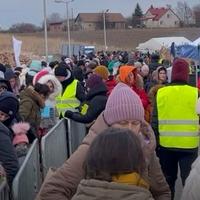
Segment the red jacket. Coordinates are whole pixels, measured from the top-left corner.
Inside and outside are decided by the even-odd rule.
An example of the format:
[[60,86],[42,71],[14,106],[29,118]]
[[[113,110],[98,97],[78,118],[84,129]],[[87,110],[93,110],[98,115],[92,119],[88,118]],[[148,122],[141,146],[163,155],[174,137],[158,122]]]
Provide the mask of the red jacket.
[[139,89],[134,86],[131,88],[137,93],[141,100],[143,105],[144,109],[148,109],[147,108],[150,103],[147,95],[144,89]]
[[198,86],[197,84],[199,90],[200,88],[200,77],[198,80]]
[[114,76],[109,76],[109,78],[106,82],[106,84],[105,82],[108,91],[107,94],[108,97],[112,91],[117,84],[115,79]]

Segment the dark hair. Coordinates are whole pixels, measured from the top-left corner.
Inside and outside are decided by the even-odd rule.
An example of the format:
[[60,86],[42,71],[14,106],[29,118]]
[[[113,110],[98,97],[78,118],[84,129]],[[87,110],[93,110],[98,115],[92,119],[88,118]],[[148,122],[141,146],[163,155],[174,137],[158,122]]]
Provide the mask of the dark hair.
[[158,73],[160,73],[160,71],[165,71],[167,74],[167,69],[163,66],[162,66],[158,69]]
[[54,69],[55,66],[60,64],[59,63],[58,61],[53,61],[49,63],[49,67],[52,69]]
[[43,61],[41,61],[41,65],[44,67],[47,67],[47,62]]
[[26,86],[28,86],[32,85],[34,76],[32,76],[27,73],[26,72],[25,78],[25,82]]
[[34,87],[34,90],[40,94],[44,95],[46,97],[50,94],[50,90],[48,86],[45,84],[36,83]]
[[95,179],[108,181],[112,181],[112,176],[129,173],[136,172],[142,175],[144,171],[145,167],[145,161],[144,156],[142,150],[141,144],[138,138],[131,130],[127,129],[112,128],[108,128],[96,137],[92,143],[89,149],[86,159],[85,163],[86,177],[88,179]]

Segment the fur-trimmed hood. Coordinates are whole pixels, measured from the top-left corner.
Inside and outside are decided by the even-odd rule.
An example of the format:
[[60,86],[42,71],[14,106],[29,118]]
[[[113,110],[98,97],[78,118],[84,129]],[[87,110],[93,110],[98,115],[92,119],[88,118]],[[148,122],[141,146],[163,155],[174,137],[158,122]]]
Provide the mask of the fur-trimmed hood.
[[58,79],[54,76],[56,75],[50,74],[49,74],[42,76],[38,81],[38,83],[42,84],[46,84],[49,80],[50,81],[53,83],[54,87],[54,91],[51,95],[50,93],[49,100],[54,101],[55,101],[55,99],[60,93],[61,95],[62,90],[62,86]]
[[[163,71],[164,69],[167,75],[167,69],[165,67],[161,66],[160,66],[155,70],[154,75],[155,81],[158,83],[162,83],[159,79],[159,72],[162,68]],[[167,83],[167,80],[166,81]]]

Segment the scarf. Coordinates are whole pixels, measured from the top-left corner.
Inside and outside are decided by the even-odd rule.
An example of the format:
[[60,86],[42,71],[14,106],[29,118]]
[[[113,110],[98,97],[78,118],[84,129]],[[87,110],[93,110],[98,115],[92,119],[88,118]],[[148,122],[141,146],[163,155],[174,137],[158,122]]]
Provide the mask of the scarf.
[[112,176],[112,181],[118,183],[130,185],[133,185],[141,187],[148,189],[150,188],[149,184],[137,173],[133,172],[134,173],[125,174],[114,176]]

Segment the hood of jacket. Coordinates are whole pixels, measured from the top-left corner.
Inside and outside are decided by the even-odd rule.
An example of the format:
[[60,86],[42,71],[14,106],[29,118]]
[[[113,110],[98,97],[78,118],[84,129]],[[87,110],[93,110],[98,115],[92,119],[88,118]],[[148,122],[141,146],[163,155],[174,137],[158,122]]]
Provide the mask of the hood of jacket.
[[55,101],[55,99],[57,96],[61,94],[62,90],[62,86],[58,79],[54,76],[56,75],[51,74],[47,74],[40,78],[38,82],[42,84],[46,84],[49,80],[50,81],[53,83],[54,88],[54,92],[50,94],[48,99],[52,101]]
[[[156,72],[152,72],[154,73],[153,76],[154,74],[154,79],[155,83],[162,83],[159,79],[159,71],[161,68],[165,68],[163,66],[159,66],[155,71]],[[167,80],[166,80],[163,84],[167,83]],[[166,73],[167,75],[167,71],[166,69]]]
[[[145,158],[148,159],[150,155],[154,153],[156,145],[156,141],[154,133],[151,127],[147,122],[143,121],[141,125],[141,131],[138,136],[139,136],[139,138],[143,147],[144,155],[145,153]],[[89,144],[89,146],[92,142],[94,138],[95,137],[91,137],[91,135],[95,136],[97,135],[109,127],[109,126],[105,120],[102,112],[99,117],[97,119],[94,124],[90,129],[91,134],[89,134],[84,138],[83,143]]]
[[30,98],[35,102],[36,102],[37,105],[41,108],[43,108],[45,106],[45,102],[40,96],[38,92],[36,92],[32,86],[30,86],[28,87],[20,93],[20,99],[29,98]]
[[132,66],[121,66],[119,70],[119,78],[121,82],[126,83],[126,78],[128,77],[129,73],[134,72],[132,73],[137,73],[137,68]]
[[96,86],[92,88],[91,87],[91,91],[90,89],[87,95],[86,99],[89,100],[98,95],[101,95],[106,96],[107,92],[107,90],[106,86],[103,82],[101,83]]
[[120,199],[127,200],[131,199],[134,200],[139,200],[137,199],[146,200],[153,200],[153,198],[151,194],[147,189],[140,187],[131,185],[119,184],[120,183],[101,181],[92,179],[88,180],[84,179],[79,184],[77,192],[72,199],[73,200],[78,200],[80,196],[82,200],[87,200],[107,199],[112,200],[122,200]]

